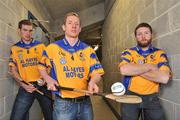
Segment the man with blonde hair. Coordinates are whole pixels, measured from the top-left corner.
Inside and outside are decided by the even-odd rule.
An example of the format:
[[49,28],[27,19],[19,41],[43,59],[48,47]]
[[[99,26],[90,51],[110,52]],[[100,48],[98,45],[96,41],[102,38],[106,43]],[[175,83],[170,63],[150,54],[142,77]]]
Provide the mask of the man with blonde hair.
[[[63,90],[57,91],[56,86],[59,86],[80,89],[84,90],[88,89],[90,93],[97,93],[99,90],[97,83],[101,78],[104,73],[102,66],[99,61],[94,51],[91,47],[79,40],[78,36],[81,31],[81,24],[79,14],[73,12],[66,14],[62,28],[66,36],[61,40],[59,40],[49,45],[43,53],[43,57],[39,65],[40,72],[43,77],[47,83],[48,89],[54,91],[55,97],[53,116],[53,120],[77,120],[75,119],[84,120],[93,120],[93,114],[92,107],[90,99],[88,95],[84,93],[80,93],[71,91],[67,91]],[[46,71],[50,68],[51,74],[50,77]]]

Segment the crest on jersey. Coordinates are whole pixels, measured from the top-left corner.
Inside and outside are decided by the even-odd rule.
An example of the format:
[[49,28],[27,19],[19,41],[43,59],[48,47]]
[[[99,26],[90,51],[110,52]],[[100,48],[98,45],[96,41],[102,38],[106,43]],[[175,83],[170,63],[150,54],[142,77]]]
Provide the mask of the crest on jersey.
[[67,61],[66,61],[65,57],[62,57],[60,60],[61,65],[62,64],[66,64]]
[[80,56],[80,60],[83,61],[85,61],[85,54],[81,52],[80,51],[80,55],[78,56]]
[[23,55],[22,54],[18,54],[18,58],[21,60],[23,60]]

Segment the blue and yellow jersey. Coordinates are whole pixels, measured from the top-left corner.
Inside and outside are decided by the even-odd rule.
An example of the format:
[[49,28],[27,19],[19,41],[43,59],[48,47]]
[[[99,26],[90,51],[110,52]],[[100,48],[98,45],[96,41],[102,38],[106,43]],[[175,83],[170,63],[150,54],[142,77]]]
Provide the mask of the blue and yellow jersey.
[[[124,50],[122,53],[121,57],[121,61],[119,65],[119,66],[130,63],[140,64],[144,64],[148,63],[157,65],[160,71],[161,70],[165,70],[170,71],[170,69],[168,61],[166,54],[163,50],[155,48],[156,47],[150,46],[149,49],[147,51],[143,51],[140,47],[137,46],[132,48]],[[155,93],[157,93],[159,90],[159,83],[154,82],[144,78],[140,76],[124,76],[124,78],[123,82],[126,88],[131,91],[139,94],[144,95]]]
[[28,82],[32,82],[36,81],[41,78],[40,74],[38,70],[38,64],[42,56],[43,51],[45,50],[45,46],[39,42],[35,40],[31,40],[33,41],[29,44],[26,44],[22,41],[20,41],[11,47],[11,52],[10,56],[9,65],[10,67],[15,66],[19,69],[18,70],[20,76],[24,81]]
[[[57,41],[56,42],[49,45],[43,53],[43,56],[39,65],[39,69],[41,70],[45,70],[50,67],[50,73],[53,79],[57,80],[60,86],[73,88],[82,89],[87,89],[88,82],[89,78],[95,74],[99,73],[100,74],[104,74],[104,72],[100,63],[93,49],[84,43],[79,40],[77,42],[73,47],[69,45],[68,41],[64,38],[64,39]],[[63,97],[66,98],[73,98],[81,96],[84,96],[84,93],[80,93],[62,90],[59,92],[55,94],[59,94]]]

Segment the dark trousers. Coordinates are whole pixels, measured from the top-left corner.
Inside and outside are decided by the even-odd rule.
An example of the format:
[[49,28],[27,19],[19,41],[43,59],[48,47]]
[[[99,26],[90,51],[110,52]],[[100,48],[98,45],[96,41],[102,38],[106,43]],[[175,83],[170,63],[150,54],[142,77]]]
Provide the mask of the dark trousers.
[[165,120],[164,112],[161,105],[159,100],[158,95],[157,93],[148,95],[139,95],[135,93],[129,91],[128,90],[126,94],[133,95],[137,95],[141,97],[142,99],[142,103],[138,104],[122,104],[122,120],[138,120],[139,117],[142,112],[143,109],[143,112],[144,120]]
[[[52,120],[52,116],[53,106],[52,100],[51,100],[48,98],[34,91],[33,93],[29,93],[25,91],[22,87],[20,87],[14,103],[14,104],[11,115],[10,120],[28,120],[29,118],[28,116],[29,110],[33,103],[35,99],[37,99],[39,103],[43,113],[45,120]],[[49,91],[47,91],[45,87],[40,87],[39,90],[40,90],[46,94],[50,94]]]

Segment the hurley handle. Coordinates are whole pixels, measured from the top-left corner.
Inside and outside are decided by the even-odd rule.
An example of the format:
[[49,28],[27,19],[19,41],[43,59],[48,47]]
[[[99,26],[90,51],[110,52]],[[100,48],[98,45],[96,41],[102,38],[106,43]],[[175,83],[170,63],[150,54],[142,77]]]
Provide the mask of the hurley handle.
[[60,86],[56,86],[56,88],[59,92],[59,90],[64,90],[78,92],[83,93],[87,93],[91,94],[92,93],[87,90],[78,89],[74,88],[64,87]]
[[63,86],[59,87],[61,86],[55,86],[58,91],[62,90],[73,91],[74,91],[74,88],[62,87]]

